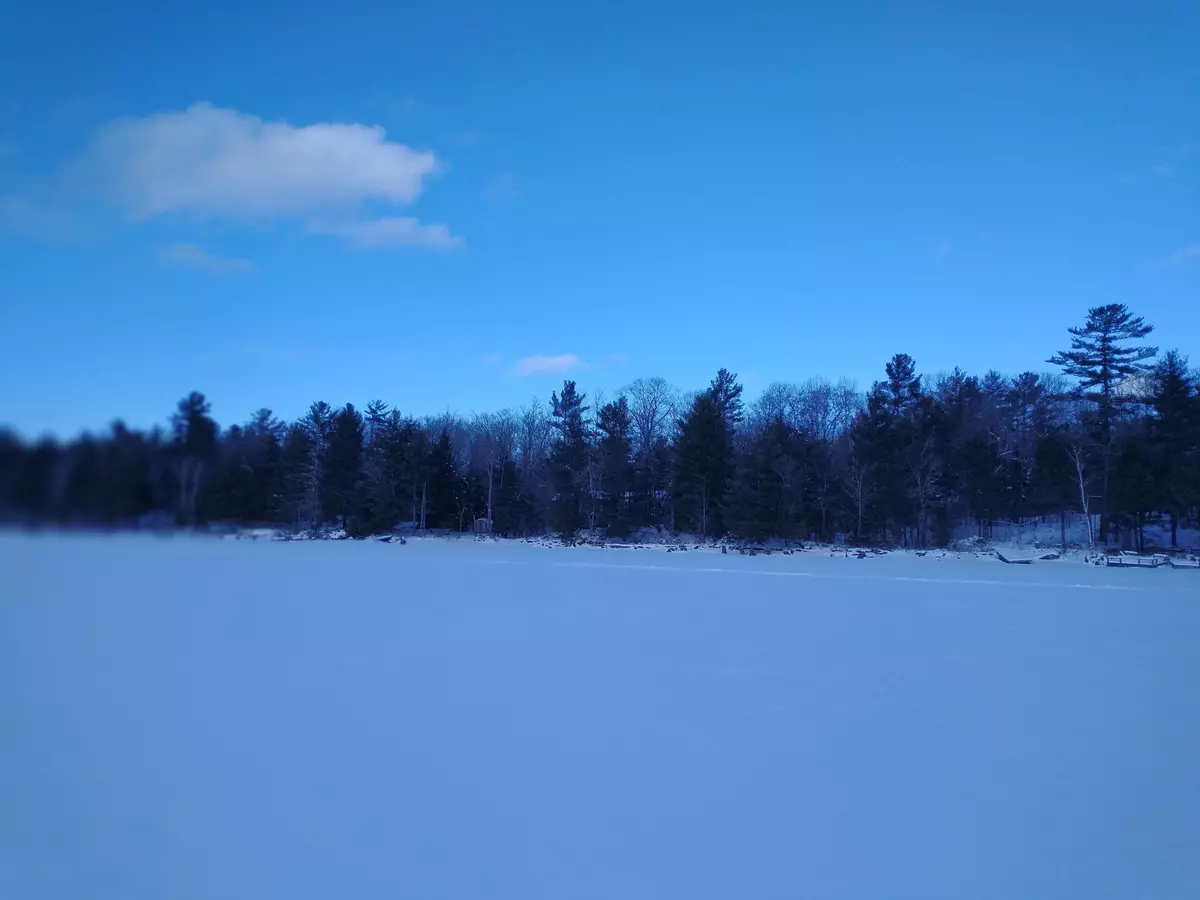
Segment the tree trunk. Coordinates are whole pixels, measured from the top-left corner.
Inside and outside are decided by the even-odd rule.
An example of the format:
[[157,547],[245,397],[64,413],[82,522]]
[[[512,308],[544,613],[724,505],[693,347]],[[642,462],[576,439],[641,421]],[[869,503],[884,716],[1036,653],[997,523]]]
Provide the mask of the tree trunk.
[[1107,547],[1109,534],[1111,527],[1109,520],[1108,504],[1110,469],[1109,451],[1108,444],[1106,439],[1104,455],[1104,473],[1099,524],[1099,534],[1101,542]]
[[198,460],[193,468],[192,477],[192,482],[188,502],[188,510],[189,522],[194,523],[195,519],[197,502],[203,468],[203,462]]
[[1087,522],[1088,530],[1089,547],[1094,548],[1095,544],[1095,536],[1093,531],[1086,486],[1086,480],[1084,476],[1083,451],[1080,447],[1073,446],[1069,448],[1068,453],[1075,467],[1081,500],[1081,508]]
[[489,462],[488,471],[488,487],[487,506],[489,523],[493,518],[492,509],[493,511],[493,466]]

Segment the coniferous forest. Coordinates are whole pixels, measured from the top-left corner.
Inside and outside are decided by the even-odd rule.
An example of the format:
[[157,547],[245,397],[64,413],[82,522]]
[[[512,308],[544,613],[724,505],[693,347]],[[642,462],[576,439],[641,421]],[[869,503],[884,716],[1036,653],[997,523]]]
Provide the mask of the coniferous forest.
[[246,423],[220,426],[201,392],[182,398],[167,430],[136,431],[116,422],[108,434],[30,443],[0,432],[0,515],[10,523],[108,527],[211,523],[268,524],[301,530],[335,524],[354,537],[407,528],[474,531],[482,518],[500,535],[601,533],[619,539],[646,525],[708,537],[844,540],[858,543],[942,546],[965,527],[985,536],[993,523],[1039,519],[1061,522],[1065,542],[1067,517],[1087,512],[1095,542],[1144,549],[1146,526],[1161,523],[1175,544],[1180,527],[1196,527],[1200,494],[1200,389],[1185,355],[1147,344],[1153,327],[1119,304],[1093,308],[1047,360],[1047,372],[923,375],[912,357],[897,353],[865,394],[848,382],[774,383],[749,403],[736,374],[721,368],[706,388],[688,395],[660,378],[639,378],[612,398],[590,399],[572,381],[526,408],[465,417],[449,414],[417,419],[376,399],[361,408],[314,402],[301,420],[285,423],[263,408]]

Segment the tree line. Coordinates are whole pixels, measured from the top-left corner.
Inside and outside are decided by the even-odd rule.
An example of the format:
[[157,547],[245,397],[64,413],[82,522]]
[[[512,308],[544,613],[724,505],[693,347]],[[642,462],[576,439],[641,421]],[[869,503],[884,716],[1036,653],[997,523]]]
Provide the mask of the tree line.
[[865,395],[849,382],[774,383],[750,405],[735,374],[721,368],[705,389],[686,395],[660,378],[639,378],[611,399],[590,402],[573,381],[527,408],[465,417],[450,414],[416,419],[378,400],[363,408],[315,402],[298,422],[283,422],[263,408],[246,423],[221,429],[200,392],[182,399],[166,430],[138,431],[116,422],[108,434],[28,442],[0,433],[0,511],[8,521],[108,526],[221,522],[309,528],[336,524],[354,536],[385,532],[403,524],[413,529],[488,530],[507,535],[600,533],[622,539],[640,527],[653,526],[707,537],[816,539],[941,546],[963,525],[985,532],[994,522],[1057,517],[1065,540],[1068,514],[1085,512],[1096,542],[1144,547],[1146,525],[1168,523],[1173,545],[1181,525],[1195,525],[1200,497],[1200,389],[1185,356],[1141,344],[1153,328],[1120,304],[1092,308],[1081,326],[1070,329],[1071,346],[1047,359],[1059,373],[920,375],[911,356],[897,353]]

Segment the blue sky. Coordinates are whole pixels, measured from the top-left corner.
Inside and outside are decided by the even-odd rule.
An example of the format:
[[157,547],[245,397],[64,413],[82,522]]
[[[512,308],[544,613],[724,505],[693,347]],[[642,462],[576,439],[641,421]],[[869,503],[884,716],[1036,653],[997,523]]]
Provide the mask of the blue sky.
[[638,375],[661,375],[685,388],[702,386],[720,365],[741,373],[751,395],[771,381],[849,375],[866,387],[895,351],[914,355],[922,371],[1039,369],[1090,304],[1124,301],[1159,326],[1159,344],[1200,352],[1200,4],[1168,3],[823,4],[607,3],[274,4],[219,1],[201,5],[4,4],[0,37],[0,420],[28,434],[102,428],[116,416],[143,427],[163,420],[187,390],[203,390],[226,425],[265,405],[290,418],[319,398],[336,404],[382,398],[413,414],[494,409],[550,394],[565,374],[609,393]]

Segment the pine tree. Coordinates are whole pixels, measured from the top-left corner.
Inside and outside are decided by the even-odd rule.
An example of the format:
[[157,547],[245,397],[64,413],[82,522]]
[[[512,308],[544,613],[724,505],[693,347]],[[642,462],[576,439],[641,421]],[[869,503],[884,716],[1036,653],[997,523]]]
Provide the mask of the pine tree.
[[1060,521],[1061,542],[1065,549],[1067,543],[1066,530],[1066,511],[1079,508],[1081,502],[1080,493],[1076,481],[1078,473],[1074,466],[1067,428],[1053,427],[1037,436],[1033,449],[1033,458],[1029,488],[1030,505],[1027,511],[1034,514],[1058,513]]
[[728,501],[730,530],[740,537],[755,541],[774,536],[790,539],[802,537],[806,521],[804,499],[807,466],[804,442],[802,436],[777,416],[751,437],[738,457]]
[[1172,547],[1178,546],[1178,523],[1195,503],[1200,490],[1200,399],[1195,381],[1188,368],[1188,359],[1173,349],[1164,355],[1154,372],[1155,391],[1151,402],[1154,413],[1149,435],[1155,462],[1156,474],[1154,480],[1160,506],[1168,514]]
[[459,518],[459,500],[462,489],[460,484],[461,478],[454,464],[453,449],[448,432],[444,429],[432,447],[426,460],[426,467],[428,483],[428,502],[426,518],[426,527],[438,529],[454,528]]
[[281,450],[281,464],[283,487],[280,510],[283,519],[298,528],[303,524],[315,524],[315,500],[316,489],[314,469],[319,473],[320,452],[312,430],[298,421],[288,428]]
[[909,412],[916,406],[922,394],[921,376],[916,373],[916,364],[913,358],[907,354],[898,353],[884,367],[888,379],[884,382],[876,382],[873,393],[884,401],[893,415],[901,415]]
[[196,520],[200,489],[216,458],[218,433],[217,425],[210,415],[210,405],[202,393],[192,392],[178,404],[177,412],[172,416],[173,448],[176,462],[177,492],[176,514],[181,522],[191,523]]
[[727,370],[721,368],[707,391],[696,396],[690,409],[680,423],[674,447],[675,467],[672,492],[676,502],[677,528],[681,520],[704,537],[721,535],[725,532],[724,509],[727,494],[734,472],[734,426],[742,420],[741,386]]
[[741,384],[737,382],[737,375],[724,368],[720,368],[710,385],[709,391],[728,427],[733,429],[740,425],[744,416],[742,398],[743,388]]
[[326,482],[325,472],[334,412],[326,401],[317,401],[310,405],[309,411],[298,425],[307,434],[307,459],[292,461],[297,468],[292,473],[293,477],[303,488],[302,506],[298,513],[313,527],[320,523],[325,509],[323,493]]
[[366,513],[374,530],[387,531],[403,520],[420,523],[420,498],[427,488],[423,465],[427,451],[425,434],[416,423],[380,401],[374,401],[368,405],[365,420],[365,438],[363,473]]
[[265,522],[273,520],[278,513],[283,494],[282,443],[287,431],[286,426],[275,417],[270,409],[262,408],[254,414],[245,429],[248,446],[248,456],[252,485],[246,511],[250,521]]
[[577,392],[575,381],[565,380],[561,394],[551,393],[552,421],[555,437],[550,459],[551,485],[554,492],[551,504],[551,524],[554,530],[565,539],[573,539],[584,523],[584,504],[591,501],[588,479],[588,427],[584,416],[588,409],[584,404],[586,396]]
[[1158,499],[1154,468],[1147,431],[1149,423],[1144,419],[1122,426],[1117,437],[1113,463],[1113,520],[1123,525],[1133,539],[1133,548],[1140,552],[1145,552],[1145,527]]
[[347,530],[357,533],[363,529],[362,467],[364,432],[363,418],[352,404],[347,404],[333,416],[331,421],[322,484],[322,500],[324,516],[327,520],[340,520]]
[[1109,304],[1089,309],[1084,326],[1070,328],[1072,349],[1061,351],[1046,361],[1061,367],[1066,374],[1079,380],[1084,396],[1097,404],[1099,437],[1103,476],[1101,501],[1100,540],[1106,543],[1110,526],[1108,509],[1112,455],[1113,427],[1119,405],[1130,397],[1130,392],[1118,392],[1118,387],[1149,371],[1151,367],[1146,362],[1157,355],[1157,347],[1126,343],[1143,339],[1153,331],[1153,326],[1134,316],[1124,304]]
[[600,408],[597,420],[597,429],[600,435],[597,452],[600,475],[601,511],[608,537],[626,538],[631,530],[630,504],[628,495],[632,487],[633,473],[631,461],[631,442],[630,438],[631,420],[628,402],[624,395]]

